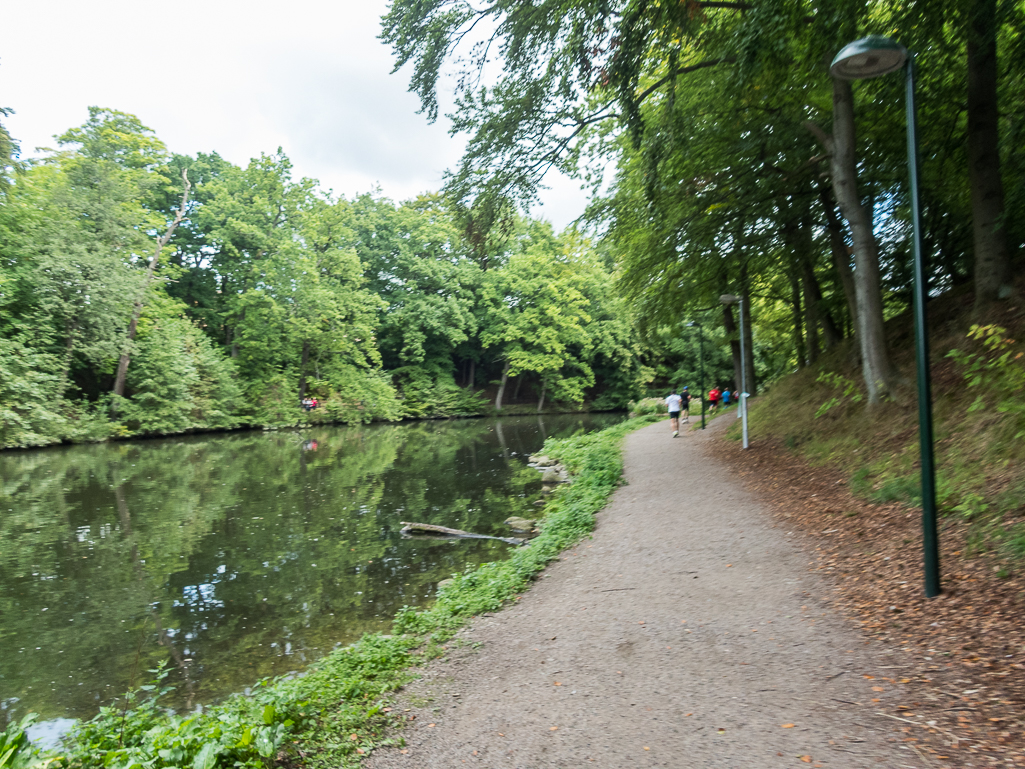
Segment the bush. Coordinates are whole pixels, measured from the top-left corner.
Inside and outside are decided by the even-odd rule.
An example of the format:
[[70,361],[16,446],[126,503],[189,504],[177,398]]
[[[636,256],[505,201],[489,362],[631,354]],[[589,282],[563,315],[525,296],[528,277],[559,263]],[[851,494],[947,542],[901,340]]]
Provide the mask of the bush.
[[663,398],[652,397],[648,397],[635,402],[630,402],[629,409],[631,416],[642,416],[662,414],[667,414],[667,407]]

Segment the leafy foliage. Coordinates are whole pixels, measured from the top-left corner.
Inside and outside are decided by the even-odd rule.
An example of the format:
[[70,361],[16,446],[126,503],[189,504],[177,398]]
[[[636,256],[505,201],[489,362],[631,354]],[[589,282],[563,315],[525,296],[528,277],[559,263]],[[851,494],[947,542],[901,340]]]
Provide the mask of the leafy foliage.
[[[311,179],[294,179],[290,161],[280,150],[238,167],[215,155],[174,156],[136,116],[94,107],[86,123],[59,136],[60,149],[30,164],[10,165],[16,183],[4,189],[0,215],[0,311],[4,364],[0,369],[0,444],[10,447],[255,425],[276,426],[335,421],[346,423],[483,414],[489,411],[487,385],[508,361],[530,394],[560,408],[579,408],[586,400],[606,409],[622,408],[648,377],[627,310],[613,293],[610,274],[590,243],[571,231],[557,236],[549,226],[517,217],[500,206],[505,236],[479,233],[480,217],[434,193],[397,204],[376,194],[337,199]],[[154,238],[178,218],[183,170],[193,187],[179,226],[154,263]],[[124,395],[110,393],[120,359],[128,364]],[[304,397],[319,401],[315,411],[300,408]]]

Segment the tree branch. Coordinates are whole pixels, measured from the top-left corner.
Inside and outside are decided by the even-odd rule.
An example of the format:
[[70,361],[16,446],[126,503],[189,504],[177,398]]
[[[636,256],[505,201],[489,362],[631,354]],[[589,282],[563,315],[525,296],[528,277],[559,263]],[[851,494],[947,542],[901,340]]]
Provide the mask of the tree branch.
[[735,61],[735,57],[727,57],[717,59],[709,60],[692,65],[681,67],[665,76],[643,91],[636,99],[636,103],[639,104],[656,90],[677,75],[686,74],[702,69],[712,67],[724,63],[731,63]]

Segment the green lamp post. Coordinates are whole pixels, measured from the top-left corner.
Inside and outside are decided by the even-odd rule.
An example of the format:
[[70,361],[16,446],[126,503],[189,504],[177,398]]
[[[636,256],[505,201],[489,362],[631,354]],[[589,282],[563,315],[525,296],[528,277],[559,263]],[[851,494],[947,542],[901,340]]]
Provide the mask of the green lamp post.
[[941,592],[938,536],[936,514],[932,411],[926,308],[927,292],[922,250],[922,229],[919,190],[920,174],[915,99],[915,55],[898,42],[885,36],[872,35],[848,44],[837,55],[830,66],[830,74],[836,78],[850,80],[875,78],[904,68],[906,81],[906,119],[912,226],[914,283],[913,287],[920,439],[925,595],[933,598]]

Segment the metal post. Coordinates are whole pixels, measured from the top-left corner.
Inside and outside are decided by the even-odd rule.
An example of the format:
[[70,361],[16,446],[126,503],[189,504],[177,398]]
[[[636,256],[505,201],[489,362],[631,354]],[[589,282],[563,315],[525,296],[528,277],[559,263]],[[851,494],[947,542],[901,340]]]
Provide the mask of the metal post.
[[919,190],[920,173],[915,98],[915,53],[909,52],[906,68],[906,108],[908,159],[910,183],[914,272],[914,309],[920,440],[924,572],[926,597],[933,597],[940,594],[940,570],[935,495],[935,475],[929,357],[929,346],[926,307],[927,292],[921,240],[922,223]]
[[742,418],[742,433],[743,439],[742,444],[744,449],[749,448],[747,409],[746,361],[745,346],[744,303],[742,297],[738,303],[740,311],[740,339],[741,361],[741,378],[740,415]]

